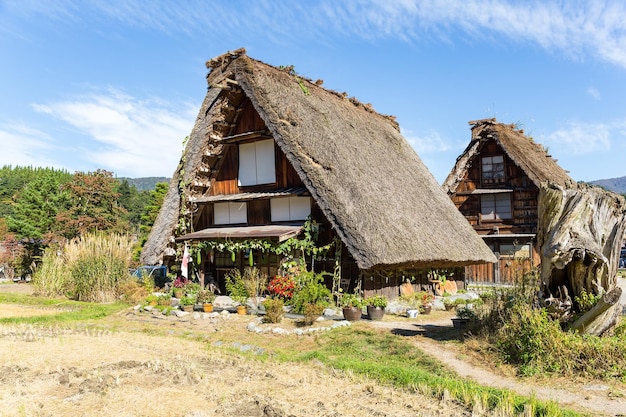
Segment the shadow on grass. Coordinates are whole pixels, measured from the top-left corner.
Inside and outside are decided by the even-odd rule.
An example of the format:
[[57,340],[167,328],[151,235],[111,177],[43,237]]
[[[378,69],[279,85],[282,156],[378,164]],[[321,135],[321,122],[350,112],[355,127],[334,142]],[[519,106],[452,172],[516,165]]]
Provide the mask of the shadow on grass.
[[438,341],[445,341],[458,340],[463,338],[464,331],[447,326],[428,324],[421,324],[417,323],[411,325],[411,328],[393,328],[391,331],[392,334],[405,337],[420,336],[426,337]]

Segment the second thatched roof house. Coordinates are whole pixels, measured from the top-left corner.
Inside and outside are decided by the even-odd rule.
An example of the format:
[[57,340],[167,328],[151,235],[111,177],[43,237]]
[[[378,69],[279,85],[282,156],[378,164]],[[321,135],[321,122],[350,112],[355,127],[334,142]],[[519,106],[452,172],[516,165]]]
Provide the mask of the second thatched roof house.
[[[253,263],[271,276],[276,273],[281,259],[267,247],[305,232],[318,236],[317,246],[333,244],[332,249],[306,260],[310,268],[332,271],[339,265],[343,286],[351,289],[360,284],[365,292],[378,291],[395,298],[406,271],[425,268],[448,268],[495,261],[493,254],[458,211],[399,131],[394,118],[377,114],[370,106],[321,87],[321,81],[312,82],[297,75],[291,67],[273,67],[248,57],[243,49],[209,60],[208,91],[163,205],[142,254],[142,262],[149,264],[171,261],[175,242],[188,242],[197,243],[211,241],[196,261],[202,274],[215,280],[222,287],[224,272]],[[312,219],[314,226],[303,226],[307,218]]]
[[567,189],[576,183],[546,150],[514,125],[497,122],[495,118],[469,121],[471,128],[471,140],[464,152],[458,157],[454,167],[443,184],[444,189],[467,220],[500,259],[495,265],[473,266],[466,269],[466,276],[473,280],[491,282],[512,282],[541,261],[535,248],[538,220],[538,199],[541,184],[549,182]]

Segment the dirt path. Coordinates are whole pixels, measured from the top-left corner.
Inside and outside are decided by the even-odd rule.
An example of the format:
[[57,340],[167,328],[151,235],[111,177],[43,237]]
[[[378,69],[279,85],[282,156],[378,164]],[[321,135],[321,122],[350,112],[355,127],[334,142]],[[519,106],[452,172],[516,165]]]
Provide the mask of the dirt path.
[[599,415],[618,416],[626,416],[626,392],[620,392],[603,382],[595,384],[562,384],[561,380],[555,383],[568,386],[559,388],[540,384],[533,381],[500,375],[492,370],[478,365],[469,360],[463,354],[459,348],[450,343],[443,343],[437,339],[443,338],[452,333],[452,326],[449,318],[442,318],[432,321],[415,323],[407,322],[371,322],[375,327],[388,329],[394,333],[408,337],[414,345],[427,352],[436,352],[436,357],[451,368],[461,376],[474,380],[482,385],[507,389],[522,395],[529,396],[548,401],[553,401],[568,408],[581,411],[591,412]]

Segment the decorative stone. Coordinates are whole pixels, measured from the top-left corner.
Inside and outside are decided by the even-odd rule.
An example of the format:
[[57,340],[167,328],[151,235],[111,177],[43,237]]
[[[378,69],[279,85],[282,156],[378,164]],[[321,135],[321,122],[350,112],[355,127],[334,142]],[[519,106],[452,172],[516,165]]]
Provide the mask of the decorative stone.
[[217,296],[213,302],[214,307],[221,308],[227,308],[234,307],[237,305],[231,297],[227,296]]

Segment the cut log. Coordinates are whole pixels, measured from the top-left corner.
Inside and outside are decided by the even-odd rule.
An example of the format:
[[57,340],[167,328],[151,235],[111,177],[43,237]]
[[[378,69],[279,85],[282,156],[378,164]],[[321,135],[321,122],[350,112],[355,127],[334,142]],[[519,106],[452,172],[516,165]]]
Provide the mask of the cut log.
[[612,290],[601,297],[594,307],[587,312],[572,324],[571,329],[584,333],[599,336],[603,334],[613,326],[614,326],[621,311],[621,305],[619,302],[622,292],[621,287],[617,287]]
[[[566,288],[572,300],[584,292],[596,295],[605,294],[604,298],[614,293],[617,283],[617,271],[621,247],[626,226],[626,201],[622,196],[594,187],[583,185],[565,189],[551,184],[545,184],[541,187],[539,199],[539,216],[537,244],[541,258],[541,280],[546,289],[545,294],[556,294],[559,289]],[[605,306],[601,303],[592,315],[587,312],[585,322],[577,325],[579,330],[588,333],[603,333],[615,324],[614,314],[618,309],[617,305]]]

